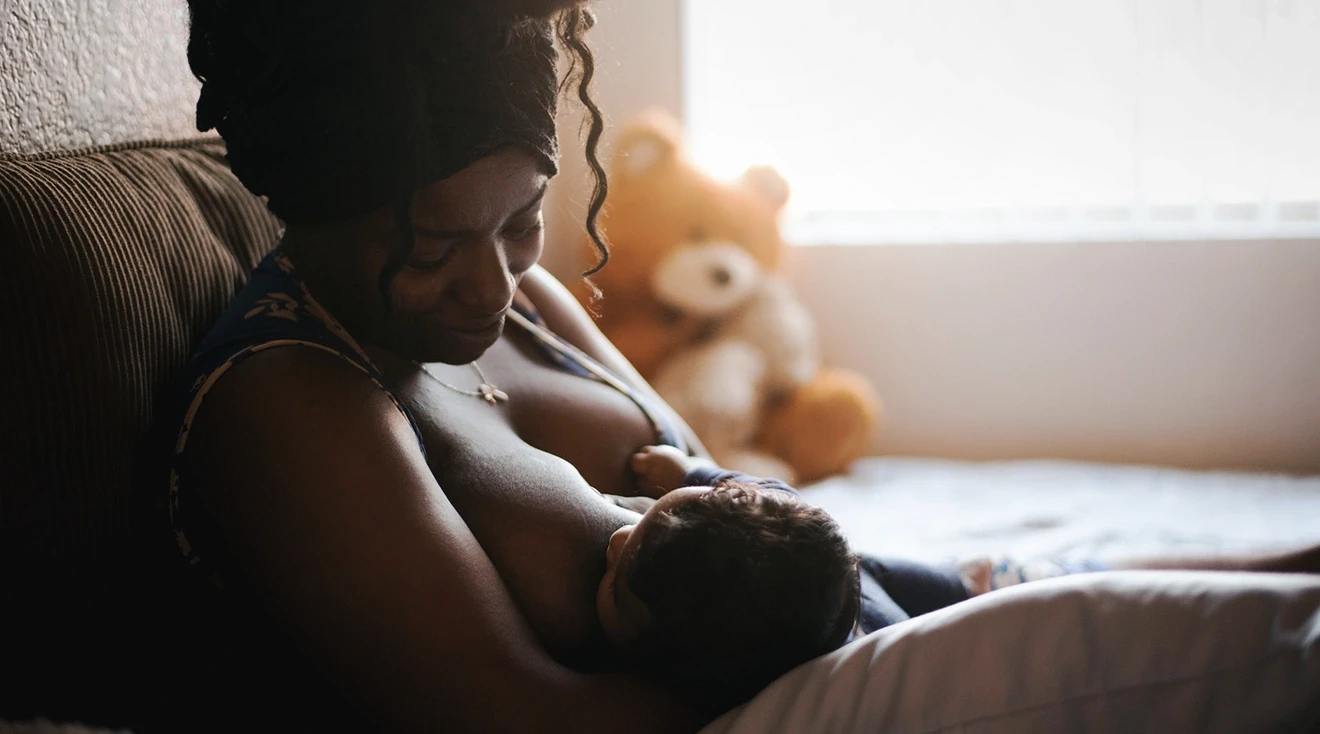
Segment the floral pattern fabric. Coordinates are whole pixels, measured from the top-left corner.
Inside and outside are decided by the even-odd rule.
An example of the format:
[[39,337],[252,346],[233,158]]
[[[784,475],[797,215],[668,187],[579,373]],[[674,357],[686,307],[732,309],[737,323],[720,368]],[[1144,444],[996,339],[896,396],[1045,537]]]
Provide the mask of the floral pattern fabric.
[[207,566],[197,547],[211,547],[217,538],[211,520],[188,493],[187,440],[196,414],[214,383],[239,361],[264,350],[294,345],[318,349],[338,356],[362,371],[387,395],[412,426],[422,451],[426,450],[415,417],[388,386],[386,378],[339,322],[314,299],[289,259],[277,247],[261,263],[204,340],[186,367],[182,384],[189,386],[179,402],[179,429],[175,440],[168,491],[171,523],[179,548],[192,565],[203,568],[217,585],[224,586],[220,569]]

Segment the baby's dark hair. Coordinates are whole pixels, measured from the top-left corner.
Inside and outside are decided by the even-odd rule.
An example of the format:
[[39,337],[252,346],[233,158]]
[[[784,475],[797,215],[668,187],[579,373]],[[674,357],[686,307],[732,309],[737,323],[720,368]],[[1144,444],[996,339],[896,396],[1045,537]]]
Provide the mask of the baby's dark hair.
[[673,688],[681,695],[715,715],[740,704],[795,666],[840,647],[854,628],[861,607],[858,562],[838,524],[827,513],[787,493],[731,482],[694,498],[655,518],[642,538],[627,570],[628,589],[646,606],[652,623],[643,631],[629,657],[638,671]]
[[[202,85],[196,119],[198,130],[216,129],[225,140],[231,169],[251,192],[266,197],[270,209],[288,224],[326,222],[393,205],[400,225],[399,237],[378,283],[388,311],[388,287],[414,250],[411,201],[417,188],[449,176],[504,147],[512,145],[532,155],[549,176],[558,170],[555,118],[558,97],[573,85],[590,118],[585,154],[596,182],[585,225],[600,256],[592,274],[608,260],[608,247],[595,222],[608,190],[597,149],[605,123],[589,92],[596,64],[583,36],[595,19],[583,0],[187,0],[190,12],[189,64]],[[556,66],[555,37],[571,56],[567,74],[561,82]]]

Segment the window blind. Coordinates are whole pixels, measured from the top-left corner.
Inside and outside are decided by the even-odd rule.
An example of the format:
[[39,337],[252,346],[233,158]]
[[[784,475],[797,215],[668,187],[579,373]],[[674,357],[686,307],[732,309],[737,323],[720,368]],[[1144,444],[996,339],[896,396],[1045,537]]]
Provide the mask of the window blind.
[[688,0],[683,7],[685,116],[692,152],[698,162],[720,175],[734,175],[751,162],[777,165],[794,189],[787,223],[790,240],[801,242],[1075,240],[1320,237],[1320,0],[822,0],[811,4],[784,0]]

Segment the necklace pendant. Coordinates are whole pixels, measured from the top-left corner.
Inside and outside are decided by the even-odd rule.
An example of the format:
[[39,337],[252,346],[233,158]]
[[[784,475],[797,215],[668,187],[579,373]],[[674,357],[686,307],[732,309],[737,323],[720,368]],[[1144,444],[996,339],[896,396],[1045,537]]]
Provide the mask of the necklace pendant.
[[491,406],[501,402],[505,402],[509,399],[507,393],[488,383],[483,383],[478,387],[481,395]]
[[439,385],[456,393],[485,400],[492,406],[509,400],[508,394],[489,382],[479,365],[475,361],[470,364],[481,381],[475,390],[469,390],[458,387],[442,380],[425,364],[417,363],[422,371]]

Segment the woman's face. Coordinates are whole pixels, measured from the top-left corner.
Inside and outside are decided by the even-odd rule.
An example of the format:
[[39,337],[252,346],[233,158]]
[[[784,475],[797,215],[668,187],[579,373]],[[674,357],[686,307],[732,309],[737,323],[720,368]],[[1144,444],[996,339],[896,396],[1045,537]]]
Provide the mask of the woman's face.
[[[415,246],[413,254],[388,288],[391,307],[387,314],[379,288],[380,275],[399,240],[397,214],[393,207],[355,221],[331,247],[306,247],[306,255],[295,260],[312,290],[359,339],[385,348],[402,357],[422,362],[468,363],[480,357],[499,338],[521,276],[537,262],[543,249],[542,202],[548,180],[532,157],[516,149],[508,148],[475,162],[449,178],[431,184],[415,193],[412,210]],[[304,267],[308,254],[316,263]]]

